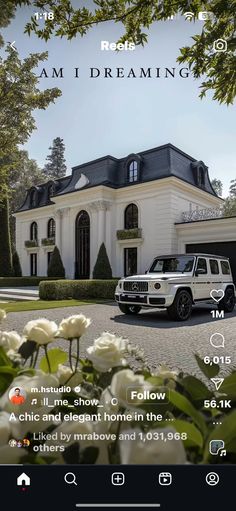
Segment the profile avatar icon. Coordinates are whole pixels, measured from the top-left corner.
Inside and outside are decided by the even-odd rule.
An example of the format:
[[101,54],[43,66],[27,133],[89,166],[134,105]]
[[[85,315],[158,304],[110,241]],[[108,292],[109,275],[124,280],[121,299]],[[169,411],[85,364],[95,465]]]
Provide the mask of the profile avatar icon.
[[20,405],[25,403],[26,398],[25,396],[25,392],[20,387],[16,387],[12,389],[11,389],[9,393],[9,398],[12,404],[16,405]]
[[17,445],[17,441],[14,439],[10,439],[9,442],[8,441],[10,447],[16,447]]

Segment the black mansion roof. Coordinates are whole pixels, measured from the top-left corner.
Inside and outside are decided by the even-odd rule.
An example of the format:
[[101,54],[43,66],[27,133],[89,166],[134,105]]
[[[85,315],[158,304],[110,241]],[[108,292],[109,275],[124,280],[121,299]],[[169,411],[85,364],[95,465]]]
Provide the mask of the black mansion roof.
[[[171,144],[169,143],[158,147],[135,154],[131,154],[126,157],[118,159],[112,156],[108,155],[72,168],[72,174],[68,176],[29,189],[24,202],[17,212],[25,211],[34,208],[45,206],[53,203],[53,196],[58,196],[71,193],[78,191],[77,184],[82,174],[86,183],[81,190],[101,185],[115,189],[161,179],[173,176],[213,195],[217,196],[211,185],[208,173],[208,169],[202,161],[198,161]],[[130,183],[128,179],[128,169],[129,165],[134,159],[137,163],[138,171],[138,180]],[[36,199],[32,204],[31,195],[34,190],[36,194]],[[48,194],[49,186],[53,186],[53,194]],[[199,176],[202,171],[203,177]]]

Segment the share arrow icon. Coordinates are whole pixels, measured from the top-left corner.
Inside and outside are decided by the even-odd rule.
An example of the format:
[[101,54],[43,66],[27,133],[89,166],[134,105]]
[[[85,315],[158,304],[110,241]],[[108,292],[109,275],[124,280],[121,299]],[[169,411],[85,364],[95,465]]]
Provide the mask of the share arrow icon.
[[224,381],[224,378],[211,378],[211,380],[214,384],[216,388],[217,392],[219,390],[221,386]]

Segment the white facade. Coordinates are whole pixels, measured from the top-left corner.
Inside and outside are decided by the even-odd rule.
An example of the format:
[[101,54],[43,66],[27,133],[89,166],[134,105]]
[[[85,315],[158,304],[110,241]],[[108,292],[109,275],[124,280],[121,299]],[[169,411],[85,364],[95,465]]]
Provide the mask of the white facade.
[[[76,219],[79,212],[84,209],[88,214],[90,221],[90,277],[91,277],[101,243],[105,244],[114,277],[124,276],[124,248],[137,248],[137,272],[142,273],[148,268],[154,256],[175,253],[179,251],[184,252],[184,242],[186,234],[188,241],[191,237],[191,224],[189,224],[188,233],[175,224],[181,221],[183,212],[197,209],[216,208],[222,204],[222,200],[212,194],[173,176],[146,182],[139,182],[129,186],[114,188],[102,185],[76,190],[71,193],[52,196],[53,204],[17,212],[16,217],[16,246],[21,261],[23,276],[31,275],[31,265],[30,254],[37,253],[37,274],[41,276],[47,275],[48,257],[47,253],[53,251],[53,246],[43,246],[41,240],[47,237],[47,227],[49,219],[54,218],[56,225],[55,243],[60,251],[67,278],[74,278],[75,273],[76,233]],[[141,238],[117,240],[117,230],[124,229],[124,215],[126,207],[131,203],[136,205],[138,209],[138,226],[142,231]],[[38,247],[26,248],[25,241],[30,240],[30,227],[33,222],[37,222],[38,232]],[[195,229],[192,238],[196,239]],[[208,234],[204,235],[209,239]]]

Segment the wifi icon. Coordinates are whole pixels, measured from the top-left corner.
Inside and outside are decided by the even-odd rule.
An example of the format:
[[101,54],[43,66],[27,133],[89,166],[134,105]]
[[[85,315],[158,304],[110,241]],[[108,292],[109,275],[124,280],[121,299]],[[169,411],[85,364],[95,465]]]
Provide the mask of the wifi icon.
[[194,18],[194,13],[192,12],[185,12],[184,14],[185,20],[190,21]]

